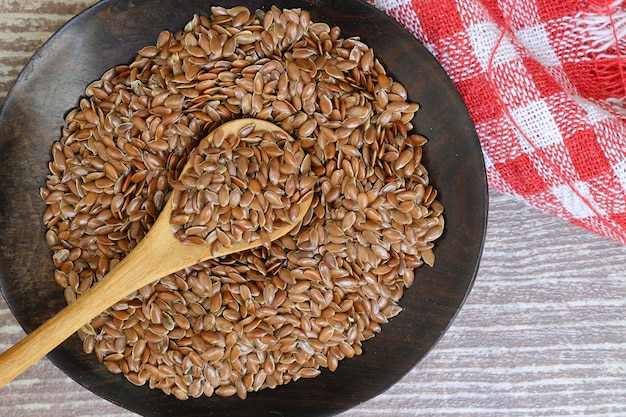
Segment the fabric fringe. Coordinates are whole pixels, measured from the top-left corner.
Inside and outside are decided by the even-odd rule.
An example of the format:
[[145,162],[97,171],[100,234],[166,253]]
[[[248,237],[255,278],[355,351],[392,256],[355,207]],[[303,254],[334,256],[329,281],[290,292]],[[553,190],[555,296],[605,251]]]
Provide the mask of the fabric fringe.
[[611,2],[607,0],[586,1],[586,9],[578,12],[572,21],[574,32],[579,38],[585,54],[585,59],[591,60],[594,64],[595,76],[598,82],[599,99],[610,105],[615,112],[622,117],[626,117],[626,11],[623,0],[619,0]]

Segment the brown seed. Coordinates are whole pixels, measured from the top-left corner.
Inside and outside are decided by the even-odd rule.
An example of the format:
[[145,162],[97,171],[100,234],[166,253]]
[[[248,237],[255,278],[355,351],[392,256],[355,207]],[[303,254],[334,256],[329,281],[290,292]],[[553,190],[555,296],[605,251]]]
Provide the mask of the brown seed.
[[237,394],[237,388],[231,385],[223,385],[221,386],[215,390],[215,393],[220,396],[226,397],[231,396]]

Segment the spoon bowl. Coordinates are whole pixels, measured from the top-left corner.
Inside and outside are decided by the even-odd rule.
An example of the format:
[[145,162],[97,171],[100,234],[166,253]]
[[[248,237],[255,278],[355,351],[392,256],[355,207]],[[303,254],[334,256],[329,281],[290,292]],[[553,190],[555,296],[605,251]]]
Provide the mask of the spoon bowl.
[[[255,248],[264,244],[263,239],[239,240],[228,246],[222,246],[217,249],[209,243],[199,244],[185,244],[174,235],[170,222],[172,211],[172,198],[170,197],[151,229],[141,241],[124,259],[82,296],[62,310],[16,344],[0,355],[0,388],[8,383],[38,360],[44,356],[100,313],[135,291],[159,279],[175,272],[204,261]],[[237,134],[246,127],[254,125],[256,130],[276,132],[289,136],[283,129],[267,121],[252,119],[237,119],[224,124],[210,133],[203,141],[211,142],[216,132],[221,131],[224,135]],[[269,242],[278,239],[286,234],[300,223],[310,207],[313,197],[312,193],[308,193],[298,202],[299,208],[298,214],[293,222],[278,226],[267,232]],[[182,179],[192,166],[192,157],[180,173]]]

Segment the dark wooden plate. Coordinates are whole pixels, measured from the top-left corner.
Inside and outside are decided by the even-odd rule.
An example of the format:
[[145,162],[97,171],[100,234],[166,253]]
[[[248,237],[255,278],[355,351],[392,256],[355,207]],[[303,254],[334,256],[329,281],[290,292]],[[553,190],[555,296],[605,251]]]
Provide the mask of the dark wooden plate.
[[[438,63],[416,39],[385,15],[360,0],[303,2],[290,0],[275,0],[277,7],[310,9],[313,20],[340,26],[345,36],[357,35],[372,48],[391,74],[408,88],[410,99],[423,105],[415,120],[416,130],[431,139],[425,149],[425,161],[446,211],[446,231],[436,248],[437,260],[434,268],[423,267],[417,271],[415,283],[401,300],[405,311],[383,327],[382,333],[364,344],[364,355],[342,362],[335,373],[324,371],[319,377],[252,394],[246,399],[213,397],[181,402],[156,390],[134,386],[121,377],[110,374],[93,356],[84,354],[79,339],[74,335],[48,357],[72,378],[98,395],[144,416],[318,416],[338,413],[381,393],[401,378],[428,352],[447,329],[470,289],[477,270],[483,244],[487,214],[486,180],[481,151],[472,122],[457,92]],[[155,43],[158,33],[165,28],[178,32],[196,13],[208,13],[210,2],[170,0],[105,0],[77,16],[52,37],[35,55],[17,80],[0,114],[0,176],[2,183],[0,198],[0,282],[2,291],[13,312],[26,331],[31,331],[65,305],[61,290],[53,280],[51,254],[44,241],[44,228],[41,221],[44,205],[39,196],[39,188],[45,181],[52,142],[59,138],[65,112],[76,105],[86,85],[116,64],[130,61],[141,47]],[[228,7],[243,3],[253,9],[270,6],[259,2],[223,0],[220,5]]]

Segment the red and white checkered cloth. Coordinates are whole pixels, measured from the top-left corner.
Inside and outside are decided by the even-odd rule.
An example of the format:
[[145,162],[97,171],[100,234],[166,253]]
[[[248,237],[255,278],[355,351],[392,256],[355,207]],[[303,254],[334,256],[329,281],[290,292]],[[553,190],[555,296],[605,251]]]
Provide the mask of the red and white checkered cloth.
[[463,98],[475,123],[485,159],[490,187],[521,198],[540,209],[610,238],[626,243],[626,6],[622,0],[367,0],[392,17],[422,41],[444,67]]

